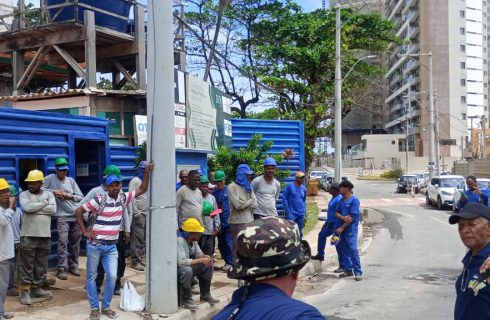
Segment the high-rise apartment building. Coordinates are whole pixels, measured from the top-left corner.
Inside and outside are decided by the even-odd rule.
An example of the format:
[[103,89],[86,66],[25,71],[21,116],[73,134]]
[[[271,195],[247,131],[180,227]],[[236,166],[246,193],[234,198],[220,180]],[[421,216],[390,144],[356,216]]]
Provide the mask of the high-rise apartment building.
[[385,126],[389,133],[408,133],[409,150],[415,152],[416,156],[429,156],[429,57],[425,54],[432,53],[433,63],[432,71],[436,126],[435,130],[440,141],[439,156],[456,158],[461,156],[463,142],[468,136],[468,128],[479,127],[481,115],[488,115],[488,103],[487,94],[488,90],[487,35],[487,2],[479,0],[386,0],[384,17],[396,23],[398,36],[405,40],[404,44],[393,47],[389,54],[386,77],[388,84],[388,91],[386,101],[388,118]]

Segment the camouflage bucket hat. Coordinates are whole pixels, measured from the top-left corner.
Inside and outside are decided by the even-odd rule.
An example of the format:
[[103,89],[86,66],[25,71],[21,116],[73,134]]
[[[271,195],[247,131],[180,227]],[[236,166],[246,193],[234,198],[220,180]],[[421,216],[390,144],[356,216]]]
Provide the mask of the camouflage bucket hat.
[[233,266],[228,272],[228,277],[234,279],[259,280],[278,277],[289,274],[295,270],[301,269],[310,259],[311,251],[308,242],[300,240],[300,233],[297,224],[277,217],[266,217],[246,224],[244,229],[238,233],[236,266]]

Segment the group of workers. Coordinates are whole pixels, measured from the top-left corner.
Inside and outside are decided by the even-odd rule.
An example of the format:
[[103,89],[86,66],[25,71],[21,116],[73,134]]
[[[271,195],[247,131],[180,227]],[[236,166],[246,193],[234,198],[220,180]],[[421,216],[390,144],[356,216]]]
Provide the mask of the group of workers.
[[[194,278],[198,278],[201,301],[206,301],[212,304],[219,302],[210,295],[210,286],[215,262],[214,257],[215,239],[218,239],[218,248],[225,264],[218,269],[229,273],[237,259],[237,242],[239,234],[249,222],[270,217],[278,217],[276,202],[281,195],[281,184],[275,177],[277,164],[273,157],[268,157],[263,162],[264,174],[254,178],[254,173],[248,165],[242,163],[236,167],[236,178],[227,185],[225,173],[221,169],[203,176],[199,170],[186,171],[182,169],[179,173],[179,181],[176,186],[176,209],[178,217],[178,224],[181,231],[179,235],[178,266],[179,282],[182,294],[182,306],[196,311],[197,305],[192,299],[192,286],[194,282]],[[305,173],[297,172],[293,183],[288,184],[283,191],[282,201],[286,218],[297,223],[300,231],[303,227],[306,210],[306,189],[304,185]],[[244,283],[239,279],[239,286]]]
[[[119,294],[125,267],[126,245],[130,242],[132,266],[138,270],[144,270],[145,260],[145,227],[147,207],[146,192],[153,163],[141,162],[138,167],[138,174],[129,183],[129,192],[121,193],[122,179],[120,168],[111,164],[105,168],[102,185],[93,188],[84,196],[75,180],[68,176],[69,164],[66,158],[60,157],[55,160],[55,172],[46,176],[39,170],[31,170],[26,177],[27,189],[18,195],[20,206],[17,206],[17,190],[4,179],[0,177],[0,319],[9,319],[13,317],[12,313],[4,311],[5,296],[20,296],[20,303],[24,305],[32,305],[32,298],[53,296],[47,289],[55,283],[55,278],[48,278],[48,262],[51,249],[51,219],[55,219],[58,238],[57,255],[57,270],[56,277],[61,280],[68,280],[68,274],[80,278],[79,261],[80,243],[82,236],[87,237],[87,266],[86,289],[91,309],[90,320],[98,320],[102,314],[111,319],[117,318],[117,313],[110,308],[113,294]],[[101,310],[98,298],[105,275],[105,282]]]

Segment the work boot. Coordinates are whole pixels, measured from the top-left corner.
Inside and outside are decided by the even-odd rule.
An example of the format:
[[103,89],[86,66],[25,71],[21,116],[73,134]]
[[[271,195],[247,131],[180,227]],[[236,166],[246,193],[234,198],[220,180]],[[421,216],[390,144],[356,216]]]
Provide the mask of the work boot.
[[50,297],[52,296],[52,293],[49,291],[47,291],[39,287],[31,290],[31,295],[33,298]]
[[198,309],[198,305],[196,304],[192,298],[188,298],[183,300],[182,305],[183,307],[188,309],[192,311],[196,311]]
[[144,267],[148,266],[146,264],[146,263],[145,259],[142,259],[140,262],[140,264]]
[[317,254],[318,255],[312,256],[311,255],[311,260],[325,261],[324,260],[324,256],[321,256]]
[[58,279],[63,280],[67,280],[68,278],[67,274],[65,270],[66,269],[58,269],[56,276]]
[[56,279],[54,278],[46,278],[43,282],[41,286],[44,288],[49,288],[47,287],[54,286],[56,283]]
[[145,271],[145,268],[141,263],[137,262],[139,263],[134,263],[130,266],[134,269],[138,271]]
[[25,305],[31,305],[32,303],[29,291],[25,290],[21,290],[20,297],[20,304]]
[[339,276],[339,278],[351,277],[355,275],[354,274],[352,271],[346,271],[342,273]]
[[200,301],[207,302],[212,305],[219,303],[220,301],[219,299],[215,299],[210,293],[206,293],[208,294],[203,295],[200,297]]
[[19,296],[19,290],[15,287],[8,289],[7,294],[7,296]]
[[3,317],[4,318],[0,317],[0,319],[10,319],[14,318],[14,313],[12,312],[4,312]]
[[345,271],[345,269],[340,267],[339,268],[334,270],[334,273],[344,273]]
[[81,276],[81,274],[79,270],[78,266],[74,265],[69,268],[69,272],[73,275],[79,277]]

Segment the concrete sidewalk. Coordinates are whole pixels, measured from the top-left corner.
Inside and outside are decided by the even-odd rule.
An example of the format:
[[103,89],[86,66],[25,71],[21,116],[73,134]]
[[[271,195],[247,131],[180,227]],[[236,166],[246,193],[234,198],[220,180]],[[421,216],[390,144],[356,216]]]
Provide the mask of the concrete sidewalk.
[[[15,312],[15,319],[58,320],[68,316],[73,320],[88,319],[90,310],[85,291],[85,256],[81,260],[81,277],[70,276],[66,281],[58,280],[53,289],[53,298],[47,300],[39,299],[33,299],[33,305],[28,307],[20,305],[18,297],[7,297],[5,310]],[[207,303],[200,304],[198,310],[194,312],[180,308],[174,315],[151,315],[144,313],[139,314],[124,312],[119,308],[120,296],[113,296],[112,307],[118,314],[120,320],[147,319],[209,319],[226,305],[230,301],[232,294],[237,288],[237,281],[228,279],[225,272],[215,271],[211,291],[214,297],[221,299],[219,304],[211,306]],[[302,277],[322,272],[325,268],[331,270],[337,267],[337,255],[333,246],[327,245],[325,262],[311,261],[301,270],[300,275]],[[136,271],[129,267],[129,262],[123,280],[130,280],[142,295],[145,290],[145,272]],[[317,251],[317,236],[324,222],[319,221],[313,230],[303,237],[310,243],[313,256]],[[316,202],[320,210],[326,208],[330,195],[321,190],[318,196],[308,197],[307,202]],[[222,260],[218,259],[217,265],[220,266],[224,264]],[[199,295],[195,294],[193,299],[199,302]],[[49,277],[55,277],[54,270]],[[326,215],[322,211],[319,215]],[[106,316],[100,319],[108,319]]]

